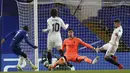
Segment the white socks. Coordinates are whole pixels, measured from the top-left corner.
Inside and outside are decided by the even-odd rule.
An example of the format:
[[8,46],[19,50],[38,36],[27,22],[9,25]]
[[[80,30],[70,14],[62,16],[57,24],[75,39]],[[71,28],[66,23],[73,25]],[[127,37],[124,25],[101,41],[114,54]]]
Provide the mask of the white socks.
[[18,62],[17,66],[21,66],[23,63],[24,58],[20,56]]
[[27,58],[21,57],[20,55],[19,60],[17,66],[24,67],[26,66],[26,61],[32,68],[34,66],[31,61]]

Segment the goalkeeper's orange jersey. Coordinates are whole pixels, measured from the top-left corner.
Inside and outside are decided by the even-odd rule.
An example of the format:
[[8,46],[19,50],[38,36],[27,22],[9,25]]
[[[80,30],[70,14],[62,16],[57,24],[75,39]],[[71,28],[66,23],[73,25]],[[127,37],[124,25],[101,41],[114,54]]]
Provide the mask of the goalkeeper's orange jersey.
[[66,49],[65,55],[73,55],[71,56],[76,55],[78,55],[78,48],[79,44],[80,44],[88,48],[92,48],[91,49],[93,48],[91,45],[84,42],[79,38],[73,37],[75,38],[68,38],[64,40],[62,48],[63,51]]

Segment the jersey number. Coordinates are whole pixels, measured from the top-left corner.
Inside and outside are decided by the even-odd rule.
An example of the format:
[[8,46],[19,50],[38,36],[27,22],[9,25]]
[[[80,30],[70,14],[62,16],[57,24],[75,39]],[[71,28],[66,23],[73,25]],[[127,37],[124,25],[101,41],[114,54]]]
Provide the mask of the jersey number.
[[53,31],[58,32],[60,27],[61,26],[57,23],[56,23],[52,25],[53,27]]

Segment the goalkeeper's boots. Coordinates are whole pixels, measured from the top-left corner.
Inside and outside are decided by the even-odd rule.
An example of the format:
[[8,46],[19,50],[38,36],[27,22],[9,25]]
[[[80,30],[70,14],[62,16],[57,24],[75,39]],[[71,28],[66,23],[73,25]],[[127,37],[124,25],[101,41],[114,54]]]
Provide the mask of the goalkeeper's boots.
[[97,56],[92,62],[92,64],[96,64],[98,62],[99,56]]
[[122,64],[121,63],[118,67],[119,70],[124,68]]
[[23,71],[23,70],[19,65],[15,66],[17,67],[18,71]]
[[32,67],[32,68],[34,71],[38,69],[35,65],[33,66]]

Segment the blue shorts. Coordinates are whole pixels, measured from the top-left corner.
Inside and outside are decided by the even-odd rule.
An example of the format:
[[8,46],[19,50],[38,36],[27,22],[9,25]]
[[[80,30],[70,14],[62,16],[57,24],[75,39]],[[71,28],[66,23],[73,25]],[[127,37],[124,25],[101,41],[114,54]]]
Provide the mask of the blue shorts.
[[18,45],[15,45],[11,46],[13,53],[17,55],[17,56],[21,56],[25,58],[27,58],[27,56]]

